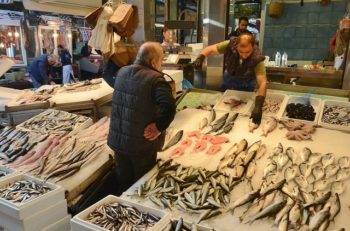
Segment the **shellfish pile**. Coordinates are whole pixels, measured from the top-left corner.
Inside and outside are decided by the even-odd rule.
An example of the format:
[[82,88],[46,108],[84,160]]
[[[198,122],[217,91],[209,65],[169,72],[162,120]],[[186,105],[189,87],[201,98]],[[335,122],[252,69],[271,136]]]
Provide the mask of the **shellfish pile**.
[[334,106],[325,105],[321,121],[324,123],[333,124],[335,125],[348,126],[350,125],[350,109],[349,107],[345,107],[333,105]]

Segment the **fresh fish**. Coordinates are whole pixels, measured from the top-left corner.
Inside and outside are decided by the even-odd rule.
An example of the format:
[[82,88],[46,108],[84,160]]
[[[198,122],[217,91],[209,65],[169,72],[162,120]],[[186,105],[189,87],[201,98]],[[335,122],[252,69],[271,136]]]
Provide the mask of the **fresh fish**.
[[162,150],[163,151],[164,151],[177,144],[181,139],[183,135],[183,130],[178,131],[175,135],[176,136],[173,136],[167,144]]
[[261,145],[262,141],[260,140],[253,143],[253,144],[248,147],[247,152],[248,153],[253,151],[257,151]]
[[186,149],[187,149],[187,146],[179,146],[175,148],[170,154],[170,158],[176,158],[184,154]]
[[289,220],[289,216],[287,212],[285,215],[284,213],[284,215],[280,221],[278,225],[278,230],[281,231],[287,231],[288,229]]
[[221,150],[221,146],[218,144],[210,146],[206,153],[206,154],[210,155],[214,155],[215,154]]
[[272,151],[272,155],[276,155],[283,152],[283,145],[279,142],[277,146],[274,147]]
[[225,137],[219,136],[214,136],[214,137],[210,142],[214,145],[218,144],[225,143],[229,142],[229,139]]
[[327,166],[324,171],[325,171],[325,178],[327,179],[331,177],[336,175],[339,169],[339,166],[331,164]]
[[304,162],[308,161],[310,156],[312,153],[312,152],[309,148],[305,147],[304,147],[300,153],[300,157],[302,161],[303,162]]
[[299,170],[302,175],[306,178],[309,177],[312,172],[312,167],[306,163],[303,163],[299,165]]
[[337,181],[341,181],[347,179],[350,175],[350,168],[343,168],[339,170],[336,175],[336,179]]
[[345,186],[344,182],[338,181],[336,181],[332,183],[331,190],[334,193],[336,193],[340,195],[341,194],[345,191]]
[[300,194],[300,190],[299,189],[296,185],[291,183],[292,181],[289,183],[284,184],[284,185],[281,190],[283,193],[289,196],[289,198],[293,198],[293,200],[298,200]]
[[295,203],[292,199],[288,198],[286,205],[278,212],[275,218],[275,222],[274,220],[275,225],[278,225],[286,214],[289,214],[290,209],[291,210]]
[[251,161],[255,158],[256,152],[257,151],[252,151],[250,152],[246,152],[248,153],[244,156],[243,163],[244,166],[248,166]]
[[321,225],[318,230],[319,231],[326,231],[328,228],[330,224],[330,220],[328,219],[326,219]]
[[277,126],[278,122],[274,117],[269,117],[262,125],[262,133],[263,131],[262,135],[266,137],[268,133],[272,132]]
[[282,153],[280,153],[279,155],[278,153],[277,162],[278,166],[277,171],[281,171],[288,162],[289,158],[286,154]]
[[192,140],[188,138],[187,138],[181,142],[180,145],[183,146],[188,147],[192,145]]
[[251,132],[251,133],[260,126],[258,125],[260,124],[255,124],[251,118],[249,121],[249,132]]
[[271,173],[277,169],[277,164],[275,162],[271,162],[264,168],[263,173],[263,178],[265,178]]
[[309,165],[313,166],[314,165],[320,162],[321,160],[322,154],[318,153],[312,153],[310,156],[308,161]]
[[248,144],[247,140],[246,139],[242,139],[238,144],[237,150],[236,153],[239,153],[243,151],[247,148]]
[[335,217],[337,216],[341,209],[341,205],[340,201],[339,196],[336,192],[335,195],[333,198],[330,209],[330,215],[329,219],[330,221],[334,221]]
[[338,159],[338,165],[342,168],[349,168],[350,166],[350,158],[346,156],[344,156]]
[[202,119],[199,124],[199,129],[202,130],[209,124],[208,120],[206,117]]
[[269,194],[270,193],[283,187],[284,183],[286,183],[286,181],[287,180],[283,179],[278,182],[269,186],[260,192],[260,196],[262,197]]
[[324,194],[319,198],[314,200],[313,202],[307,203],[303,205],[303,208],[307,208],[313,206],[321,204],[323,204],[330,198],[331,194],[330,190],[329,192],[328,192]]
[[313,190],[316,191],[326,191],[324,190],[328,189],[329,185],[329,181],[327,180],[318,180],[320,181],[315,181],[313,184]]
[[286,203],[286,200],[277,200],[277,201],[267,207],[250,219],[249,222],[250,224],[254,222],[254,221],[268,216],[272,216],[274,215],[283,208]]
[[256,171],[256,161],[252,161],[249,165],[246,172],[246,178],[249,180],[251,180],[253,177]]
[[234,145],[230,147],[223,157],[222,157],[220,161],[221,161],[228,158],[233,158],[231,159],[235,158],[235,156],[237,153],[238,147],[236,142]]
[[310,209],[303,209],[302,218],[301,225],[307,225],[309,221],[309,219],[311,215],[310,211],[308,210]]
[[295,181],[300,187],[305,189],[308,188],[309,184],[305,177],[302,175],[298,176],[294,178]]
[[208,120],[208,124],[210,124],[214,121],[216,117],[216,113],[214,109],[213,108],[210,112],[210,114]]
[[312,203],[315,199],[314,195],[310,193],[304,192],[302,190],[301,195],[304,202],[305,203]]
[[197,140],[192,150],[192,152],[199,152],[204,151],[207,147],[207,141],[203,140]]
[[234,209],[243,205],[252,201],[259,196],[260,188],[249,193],[244,195],[236,200],[231,206],[229,206],[228,210],[230,210],[234,211]]
[[322,179],[325,175],[323,167],[319,166],[315,166],[312,170],[312,173],[316,181]]
[[289,158],[292,162],[294,164],[296,164],[297,161],[296,161],[298,157],[296,152],[295,152],[294,148],[290,147],[289,146],[286,150],[286,153]]
[[291,165],[291,166],[285,169],[284,174],[284,178],[288,181],[292,180],[292,178],[293,180],[295,176],[296,177],[299,171],[297,165]]
[[265,144],[264,144],[260,145],[260,146],[257,151],[255,159],[258,160],[266,153],[266,149],[267,149]]
[[335,159],[334,154],[330,153],[326,153],[328,154],[323,155],[321,159],[321,164],[322,162],[323,167],[327,167],[329,165],[334,163]]
[[225,127],[229,125],[233,125],[239,114],[237,113],[232,114],[234,115],[229,116],[227,120],[226,119]]
[[330,215],[329,208],[328,206],[327,208],[323,209],[315,214],[313,217],[311,217],[309,224],[309,229],[313,231],[314,230],[318,230],[318,229],[325,220],[329,218]]
[[214,127],[216,125],[220,125],[221,127],[224,126],[229,115],[229,113],[225,113],[224,115],[219,118],[213,123],[212,127]]
[[300,228],[302,215],[301,212],[301,205],[299,203],[295,203],[295,204],[290,211],[289,214],[290,227],[295,229],[298,230]]

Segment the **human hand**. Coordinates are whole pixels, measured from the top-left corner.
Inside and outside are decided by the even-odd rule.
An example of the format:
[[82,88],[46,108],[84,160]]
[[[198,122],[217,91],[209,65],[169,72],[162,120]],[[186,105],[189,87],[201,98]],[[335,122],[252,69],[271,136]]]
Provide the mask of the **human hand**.
[[145,129],[144,130],[144,137],[148,140],[150,141],[154,141],[161,133],[156,126],[156,124],[154,123],[150,123],[152,124],[147,125]]
[[250,118],[252,119],[253,123],[258,124],[258,126],[261,122],[262,116],[262,108],[264,103],[265,97],[263,96],[256,96],[255,102],[255,106],[253,110],[252,111]]
[[202,69],[202,66],[204,61],[206,57],[202,54],[200,54],[192,64],[194,68],[198,70]]

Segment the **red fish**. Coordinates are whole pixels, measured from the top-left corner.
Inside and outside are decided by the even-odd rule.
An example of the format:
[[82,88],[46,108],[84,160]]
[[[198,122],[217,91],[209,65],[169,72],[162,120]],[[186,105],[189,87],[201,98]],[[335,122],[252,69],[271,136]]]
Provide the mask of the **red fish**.
[[214,135],[208,134],[207,134],[203,136],[202,139],[203,140],[207,141],[211,141],[214,137]]
[[220,151],[221,150],[221,146],[218,144],[214,145],[213,145],[208,149],[206,153],[209,155],[213,155]]
[[185,150],[186,150],[187,146],[179,146],[176,148],[170,153],[170,157],[172,158],[176,158],[184,154]]
[[186,139],[181,142],[181,146],[186,146],[187,147],[191,146],[192,142],[192,140],[188,138]]
[[214,145],[217,144],[225,143],[229,142],[229,139],[225,137],[219,136],[214,136],[214,138],[209,141]]
[[194,130],[196,131],[193,131],[187,136],[192,137],[197,137],[195,138],[200,139],[201,135],[202,135],[200,131],[198,130]]
[[193,152],[199,152],[205,150],[207,146],[207,142],[204,140],[198,140],[195,145],[192,151]]

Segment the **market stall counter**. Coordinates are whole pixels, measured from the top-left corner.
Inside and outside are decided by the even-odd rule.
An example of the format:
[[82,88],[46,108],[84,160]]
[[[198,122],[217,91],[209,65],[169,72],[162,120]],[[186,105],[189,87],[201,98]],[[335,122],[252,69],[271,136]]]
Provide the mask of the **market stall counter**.
[[[350,175],[350,161],[348,145],[349,133],[317,127],[317,121],[283,119],[288,103],[282,106],[284,113],[276,120],[283,120],[282,124],[277,122],[266,132],[269,117],[264,118],[260,127],[254,130],[249,129],[250,120],[248,116],[225,110],[218,111],[188,108],[178,112],[167,132],[166,149],[158,154],[160,160],[156,167],[144,176],[122,195],[123,198],[145,205],[169,210],[174,218],[182,217],[185,221],[197,223],[219,230],[230,230],[234,229],[245,230],[277,230],[282,227],[286,230],[293,229],[317,229],[321,227],[330,230],[349,227],[350,223],[347,219],[350,215],[349,205],[350,195],[347,187]],[[292,138],[287,135],[306,131],[309,137],[297,136]],[[315,107],[316,113],[321,113],[321,107]],[[228,121],[231,129],[223,129]],[[316,98],[328,98],[325,96],[312,96]],[[287,96],[293,93],[282,92]],[[329,222],[332,218],[336,222]]]

